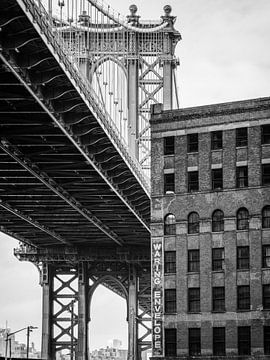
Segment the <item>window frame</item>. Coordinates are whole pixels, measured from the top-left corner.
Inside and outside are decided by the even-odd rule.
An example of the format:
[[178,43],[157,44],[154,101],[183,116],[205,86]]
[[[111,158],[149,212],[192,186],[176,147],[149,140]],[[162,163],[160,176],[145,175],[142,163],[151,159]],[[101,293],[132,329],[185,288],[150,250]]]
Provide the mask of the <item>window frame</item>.
[[[270,355],[270,326],[264,326],[264,355]],[[267,337],[266,335],[267,333]]]
[[[168,136],[163,138],[163,152],[164,156],[173,155],[175,154],[175,136]],[[172,143],[169,143],[169,140],[172,140]]]
[[187,172],[188,182],[188,192],[195,192],[199,191],[199,174],[198,170],[194,171],[189,171]]
[[270,124],[264,124],[266,125],[261,125],[261,143],[262,145],[266,145],[270,144]]
[[165,195],[173,193],[175,193],[175,174],[174,172],[172,173],[164,173],[164,193]]
[[211,150],[221,150],[223,147],[223,134],[222,130],[218,130],[220,131],[212,131],[211,134]]
[[[213,356],[225,356],[226,354],[226,336],[225,327],[213,327]],[[218,334],[219,330],[221,332]]]
[[[262,186],[270,186],[270,163],[265,163],[267,164],[262,164],[261,167],[261,180]],[[264,170],[268,169],[268,171],[267,172]]]
[[270,205],[267,205],[263,207],[262,212],[262,227],[263,229],[270,228]]
[[212,186],[212,190],[218,191],[223,189],[223,168],[221,167],[222,168],[211,169],[211,174]]
[[191,313],[199,313],[200,311],[200,287],[191,287],[193,288],[188,288],[188,312]]
[[236,188],[244,188],[248,187],[248,166],[246,165],[244,166],[236,166]]
[[[187,134],[187,153],[197,153],[198,151],[198,143],[199,145],[198,137],[198,133],[190,133],[192,134]],[[191,138],[196,138],[195,140]]]
[[[237,270],[246,270],[250,269],[250,251],[249,246],[237,246]],[[247,255],[243,256],[240,252],[245,250],[247,250]]]
[[[212,214],[212,232],[223,232],[224,230],[224,214],[222,210],[218,209],[216,209]],[[217,213],[220,213],[220,218],[215,220],[214,218]]]
[[177,311],[176,293],[176,289],[175,288],[173,289],[165,289],[164,292],[164,310],[165,314],[175,314]]
[[[165,328],[164,331],[164,335],[165,339],[164,343],[165,347],[165,356],[167,356],[176,357],[177,351],[177,329],[175,328]],[[172,336],[167,336],[171,333],[174,336],[170,337]],[[173,337],[173,342],[172,340]]]
[[[189,249],[188,252],[188,272],[200,272],[200,250],[198,249]],[[195,255],[195,258],[192,258],[193,255]],[[193,267],[194,265],[194,269],[192,269]]]
[[[175,274],[176,272],[176,251],[164,251],[164,274]],[[171,255],[171,259],[170,257]]]
[[[224,271],[225,259],[225,252],[224,247],[219,247],[221,248],[212,248],[212,271]],[[216,250],[221,250],[221,257],[214,257],[214,253],[219,251]],[[213,265],[220,262],[221,264],[221,268],[219,265],[217,269],[216,266]]]
[[219,286],[215,287],[212,287],[212,312],[224,312],[226,311],[225,304],[225,287],[223,286]]
[[[172,236],[176,235],[176,219],[174,214],[170,213],[169,213],[165,215],[164,220],[164,236]],[[169,220],[167,223],[167,219]],[[173,221],[171,220],[169,219],[173,219]]]
[[[241,285],[237,286],[237,310],[240,311],[250,311],[250,285]],[[249,291],[246,291],[247,290]]]
[[[237,230],[249,230],[249,212],[246,208],[242,207],[237,210],[236,217],[236,226]],[[245,217],[242,215],[245,214]]]
[[[262,294],[263,298],[263,310],[270,310],[270,284],[263,284]],[[266,295],[266,288],[268,293]]]
[[[251,353],[251,335],[250,326],[238,326],[237,330],[238,344],[238,355],[250,355]],[[241,333],[242,331],[242,335]]]
[[[199,230],[200,225],[200,221],[199,214],[196,212],[194,211],[188,214],[188,234],[198,234],[200,229]],[[193,218],[196,216],[197,218],[197,222],[196,220],[195,222]]]
[[[270,268],[270,244],[268,245],[263,245],[262,248],[262,267],[265,268]],[[269,249],[269,255],[268,255],[266,250]],[[269,262],[269,266],[268,264]]]
[[189,356],[194,356],[201,355],[201,328],[189,328],[188,331],[188,340],[189,352]]
[[[237,128],[236,131],[236,147],[244,147],[248,146],[248,129],[247,127],[243,127],[241,128]],[[242,135],[241,133],[242,131]]]

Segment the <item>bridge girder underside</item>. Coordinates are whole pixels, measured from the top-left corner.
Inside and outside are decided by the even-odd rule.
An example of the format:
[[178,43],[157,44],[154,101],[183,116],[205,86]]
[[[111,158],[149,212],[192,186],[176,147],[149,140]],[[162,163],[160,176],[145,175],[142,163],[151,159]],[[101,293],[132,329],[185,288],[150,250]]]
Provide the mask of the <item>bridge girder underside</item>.
[[[69,247],[96,249],[102,250],[107,247],[127,249],[135,254],[137,250],[146,254],[150,254],[150,235],[149,231],[150,213],[150,203],[149,194],[129,163],[125,159],[117,147],[113,138],[108,135],[87,103],[87,97],[76,88],[76,84],[52,51],[27,17],[15,0],[5,0],[1,2],[0,23],[0,209],[0,231],[12,236],[39,249],[53,248],[58,249]],[[106,286],[119,293],[115,285],[107,282]],[[149,309],[149,293],[143,307]],[[150,270],[149,261],[147,269],[148,275]],[[142,275],[143,280],[149,276]]]

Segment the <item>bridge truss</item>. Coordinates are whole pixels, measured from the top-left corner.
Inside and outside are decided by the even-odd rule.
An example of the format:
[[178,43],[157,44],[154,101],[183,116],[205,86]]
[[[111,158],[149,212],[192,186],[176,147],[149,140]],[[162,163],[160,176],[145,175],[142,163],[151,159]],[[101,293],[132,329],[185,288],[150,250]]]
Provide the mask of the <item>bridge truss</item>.
[[42,354],[44,358],[54,359],[58,350],[67,350],[78,359],[88,359],[88,327],[91,298],[96,287],[101,283],[126,299],[129,328],[129,359],[139,359],[141,351],[149,348],[150,321],[150,197],[149,180],[141,168],[149,169],[149,108],[151,103],[163,101],[167,108],[171,106],[173,90],[174,48],[181,35],[173,29],[174,20],[168,7],[160,22],[141,22],[135,8],[131,6],[131,14],[124,20],[96,2],[86,1],[48,2],[47,7],[38,0],[2,0],[0,18],[0,230],[23,243],[15,253],[20,260],[32,261],[40,271],[43,294]]

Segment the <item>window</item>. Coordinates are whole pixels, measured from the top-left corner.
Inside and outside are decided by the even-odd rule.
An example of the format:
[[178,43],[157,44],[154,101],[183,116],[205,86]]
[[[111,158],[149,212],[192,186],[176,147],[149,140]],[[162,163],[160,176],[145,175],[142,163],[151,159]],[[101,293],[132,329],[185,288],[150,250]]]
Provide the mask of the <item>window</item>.
[[164,137],[164,155],[173,155],[175,151],[175,139],[172,135],[172,137]]
[[199,190],[199,186],[198,171],[189,171],[188,174],[188,192],[198,191]]
[[239,188],[248,187],[248,167],[246,166],[239,166],[237,167],[236,168],[236,187]]
[[199,250],[197,249],[195,250],[188,250],[188,272],[199,272],[200,270],[200,257]]
[[240,147],[247,146],[248,144],[248,135],[247,128],[240,128],[236,129],[236,147]]
[[175,216],[172,214],[167,214],[164,219],[164,235],[175,235],[176,231],[176,225]]
[[213,248],[212,251],[212,269],[213,271],[224,270],[224,248]]
[[199,355],[201,354],[201,333],[200,328],[189,328],[189,354],[190,356]]
[[251,342],[250,341],[250,327],[248,326],[239,326],[238,329],[238,355],[250,355]]
[[270,144],[270,125],[265,125],[261,126],[261,143],[264,144]]
[[199,233],[199,217],[198,213],[194,212],[193,212],[188,215],[188,234],[194,234]]
[[270,326],[264,326],[264,354],[266,355],[270,355]]
[[176,356],[177,340],[177,330],[175,329],[166,329],[165,327],[165,356],[170,356],[174,357]]
[[242,286],[237,286],[237,306],[238,310],[250,310],[250,286],[248,285],[244,285]]
[[270,245],[264,245],[262,249],[263,250],[262,253],[262,266],[265,268],[270,268]]
[[270,309],[270,284],[265,284],[267,285],[263,285],[263,309]]
[[245,208],[240,208],[237,212],[237,230],[248,230],[249,226],[249,213],[247,209]]
[[175,189],[175,174],[173,173],[167,173],[169,174],[164,174],[164,192],[165,194],[170,193],[174,193]]
[[176,313],[176,289],[165,289],[165,313]]
[[223,287],[213,287],[212,292],[212,307],[213,311],[218,312],[224,312],[225,310],[225,288]]
[[237,269],[241,270],[242,269],[249,269],[249,246],[238,246],[237,249]]
[[222,149],[222,131],[215,131],[211,133],[211,149],[213,150]]
[[164,272],[167,274],[172,273],[176,273],[176,252],[174,251],[165,251],[164,254]]
[[188,311],[191,312],[200,312],[200,288],[189,288],[188,291]]
[[222,168],[217,168],[219,169],[212,169],[212,190],[219,190],[223,188],[223,172]]
[[187,137],[187,152],[190,153],[194,152],[198,152],[198,134],[196,133],[192,134],[188,134]]
[[225,346],[225,327],[213,327],[213,355],[216,356],[221,356],[226,355]]
[[262,228],[270,228],[270,206],[268,205],[269,206],[265,206],[262,210]]
[[212,232],[219,232],[224,231],[224,216],[223,211],[219,210],[215,210],[212,216]]
[[263,164],[262,167],[262,185],[270,185],[270,164]]

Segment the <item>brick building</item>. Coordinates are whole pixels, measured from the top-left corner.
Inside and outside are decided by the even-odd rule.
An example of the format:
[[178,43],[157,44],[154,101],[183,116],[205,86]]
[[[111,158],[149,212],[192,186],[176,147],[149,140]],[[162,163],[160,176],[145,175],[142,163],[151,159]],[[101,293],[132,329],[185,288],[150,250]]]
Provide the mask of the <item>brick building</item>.
[[241,355],[245,358],[270,358],[270,98],[257,99],[166,111],[158,104],[152,107],[151,127],[152,135],[152,216],[151,220],[152,238],[152,294],[153,316],[153,356],[194,357],[207,358],[223,356],[233,357]]

